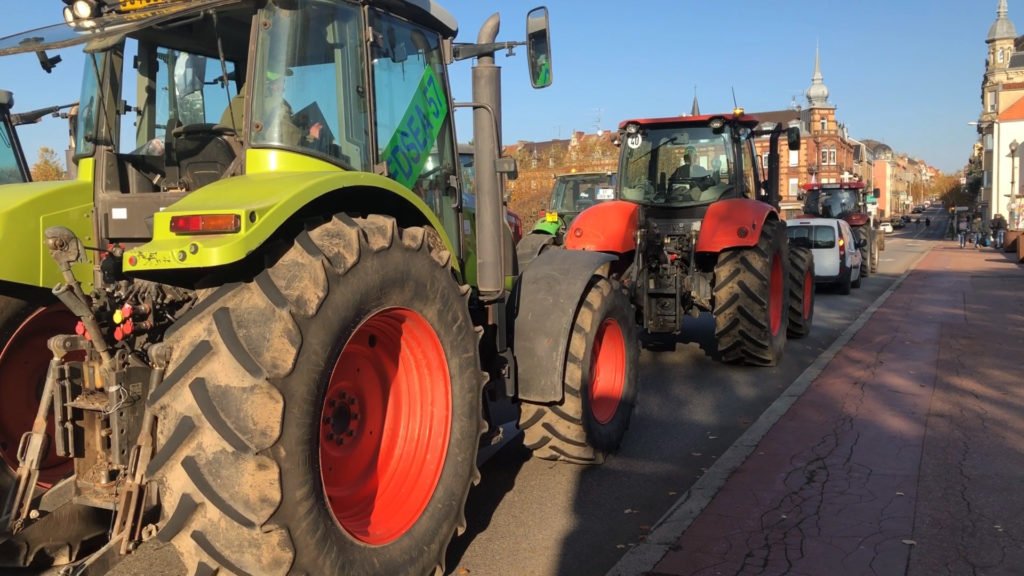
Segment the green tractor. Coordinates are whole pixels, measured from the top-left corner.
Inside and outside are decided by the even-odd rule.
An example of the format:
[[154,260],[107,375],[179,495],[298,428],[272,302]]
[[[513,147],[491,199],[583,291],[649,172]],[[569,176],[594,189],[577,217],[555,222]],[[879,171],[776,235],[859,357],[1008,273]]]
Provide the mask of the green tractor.
[[615,173],[610,171],[600,172],[578,172],[574,169],[569,173],[556,175],[548,208],[542,211],[532,230],[517,245],[517,252],[520,263],[528,263],[540,253],[552,246],[562,246],[565,232],[574,218],[582,211],[598,203],[615,199]]
[[[435,2],[395,0],[66,0],[65,24],[4,38],[0,55],[51,50],[84,43],[86,56],[76,134],[77,181],[5,186],[1,231],[28,248],[0,268],[5,297],[33,314],[63,314],[59,320],[17,322],[24,361],[0,372],[4,404],[34,415],[27,430],[0,440],[16,447],[2,478],[8,494],[0,518],[0,566],[64,565],[69,574],[101,574],[147,539],[171,544],[193,574],[432,574],[443,571],[446,544],[466,526],[464,506],[481,461],[519,433],[537,457],[593,465],[618,448],[629,424],[637,388],[638,356],[633,308],[618,283],[608,276],[612,255],[551,250],[520,267],[503,214],[501,176],[515,172],[514,160],[500,157],[500,71],[493,55],[525,44],[532,85],[541,89],[552,82],[547,8],[529,11],[524,42],[498,42],[499,16],[486,20],[474,44],[456,43],[457,21]],[[457,105],[473,108],[474,211],[464,209],[454,116]],[[474,57],[472,104],[450,99],[448,64]]]

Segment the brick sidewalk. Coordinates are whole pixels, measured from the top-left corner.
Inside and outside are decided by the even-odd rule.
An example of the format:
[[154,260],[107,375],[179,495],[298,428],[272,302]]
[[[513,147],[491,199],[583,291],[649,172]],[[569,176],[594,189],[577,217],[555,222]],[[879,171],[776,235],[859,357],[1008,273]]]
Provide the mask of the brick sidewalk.
[[1024,574],[1024,269],[998,251],[960,250],[954,242],[944,242],[926,256],[763,439],[650,574],[654,575],[781,574],[817,576],[854,575]]

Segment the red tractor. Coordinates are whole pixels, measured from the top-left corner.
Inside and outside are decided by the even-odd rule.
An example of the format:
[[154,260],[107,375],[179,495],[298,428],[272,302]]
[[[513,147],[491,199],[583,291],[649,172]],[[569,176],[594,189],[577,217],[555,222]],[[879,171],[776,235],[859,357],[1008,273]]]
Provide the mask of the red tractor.
[[[790,245],[779,212],[779,142],[782,126],[760,131],[758,119],[737,109],[731,114],[628,120],[619,125],[620,158],[615,200],[600,203],[582,212],[571,224],[565,239],[566,248],[616,254],[613,270],[631,294],[648,347],[673,347],[686,315],[698,316],[701,311],[713,313],[718,354],[723,362],[773,366],[781,360],[787,335],[800,338],[809,332],[813,314],[814,286],[813,258],[808,247]],[[770,149],[766,175],[753,145],[757,136],[769,136]],[[786,131],[790,151],[800,147],[799,128]]]
[[803,189],[803,213],[807,216],[843,219],[849,224],[857,240],[864,264],[861,273],[863,278],[877,271],[880,251],[884,249],[884,236],[876,232],[874,219],[868,208],[867,196],[863,181],[821,184],[817,183],[804,184]]

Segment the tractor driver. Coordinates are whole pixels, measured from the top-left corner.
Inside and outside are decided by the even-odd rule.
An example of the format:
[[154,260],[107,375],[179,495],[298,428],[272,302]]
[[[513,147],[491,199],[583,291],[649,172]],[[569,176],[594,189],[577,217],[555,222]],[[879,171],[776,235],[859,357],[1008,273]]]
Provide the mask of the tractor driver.
[[696,156],[696,150],[692,146],[687,148],[684,157],[684,164],[678,167],[672,174],[671,180],[693,180],[710,176],[709,172],[701,166],[693,163]]

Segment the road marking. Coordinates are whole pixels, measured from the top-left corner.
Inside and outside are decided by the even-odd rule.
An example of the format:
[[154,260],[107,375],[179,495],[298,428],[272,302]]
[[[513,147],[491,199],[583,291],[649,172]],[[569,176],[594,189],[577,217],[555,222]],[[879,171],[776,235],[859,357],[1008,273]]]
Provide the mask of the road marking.
[[931,250],[926,250],[919,255],[899,278],[884,292],[821,354],[814,361],[716,461],[668,510],[654,525],[645,541],[632,548],[608,571],[607,576],[640,576],[651,572],[672,547],[678,543],[680,537],[709,503],[733,473],[750,455],[764,436],[798,399],[840,350],[844,347],[909,275]]

